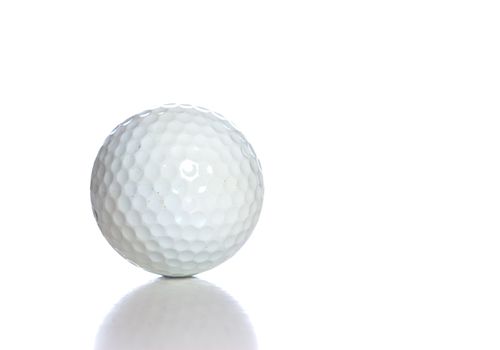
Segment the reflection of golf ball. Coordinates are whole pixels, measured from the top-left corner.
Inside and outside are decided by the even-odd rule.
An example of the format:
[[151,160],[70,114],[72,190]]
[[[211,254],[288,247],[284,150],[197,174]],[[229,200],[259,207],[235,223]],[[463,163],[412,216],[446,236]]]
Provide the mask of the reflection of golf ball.
[[98,154],[93,167],[91,183],[91,199],[95,217],[103,234],[116,251],[131,262],[151,272],[168,276],[189,276],[209,269],[221,263],[230,257],[244,244],[257,223],[263,200],[263,183],[260,165],[251,146],[240,132],[218,114],[196,107],[185,105],[167,105],[133,116],[115,128],[105,141]]
[[216,349],[221,350],[226,349],[257,350],[257,342],[252,326],[247,316],[235,300],[219,288],[204,281],[193,278],[178,280],[171,280],[160,278],[155,281],[139,288],[123,298],[112,310],[106,318],[100,328],[96,338],[95,349],[100,350],[118,349],[125,350],[173,349],[178,350]]

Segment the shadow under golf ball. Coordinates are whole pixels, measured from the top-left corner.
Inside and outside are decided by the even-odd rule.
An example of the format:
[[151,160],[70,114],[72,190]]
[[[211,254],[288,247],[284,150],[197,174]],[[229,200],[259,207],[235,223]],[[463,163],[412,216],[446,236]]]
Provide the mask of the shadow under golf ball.
[[174,349],[178,350],[215,349],[232,349],[253,350],[257,349],[257,341],[249,319],[236,301],[229,295],[219,288],[205,281],[194,278],[180,279],[159,278],[133,291],[121,299],[106,317],[97,334],[95,346],[95,350],[132,349]]

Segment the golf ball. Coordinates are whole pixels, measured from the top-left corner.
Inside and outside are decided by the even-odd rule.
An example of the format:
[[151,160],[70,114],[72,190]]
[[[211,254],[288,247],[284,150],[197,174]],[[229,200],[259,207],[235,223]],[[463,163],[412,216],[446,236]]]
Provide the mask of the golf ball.
[[93,167],[91,181],[91,199],[94,216],[101,231],[112,247],[127,260],[151,272],[167,276],[190,276],[212,268],[226,260],[238,251],[246,241],[257,223],[262,207],[264,189],[260,164],[252,147],[241,133],[219,114],[195,106],[171,104],[137,114],[117,126],[106,139],[97,156]]

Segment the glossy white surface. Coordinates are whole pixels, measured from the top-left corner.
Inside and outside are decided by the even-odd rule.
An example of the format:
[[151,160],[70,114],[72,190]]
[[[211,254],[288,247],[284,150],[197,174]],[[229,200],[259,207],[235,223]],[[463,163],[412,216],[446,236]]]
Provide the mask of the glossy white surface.
[[[500,350],[500,90],[499,1],[390,0],[308,1],[235,1],[21,0],[0,2],[0,244],[0,350],[93,350],[108,316],[124,297],[158,277],[123,261],[104,240],[96,226],[89,204],[89,171],[106,134],[125,117],[168,101],[190,102],[217,111],[231,119],[251,141],[264,167],[266,200],[256,229],[245,245],[227,262],[197,276],[230,296],[247,315],[260,350]],[[157,306],[153,303],[143,306],[151,311]]]
[[91,184],[91,199],[94,216],[104,236],[114,249],[126,259],[148,271],[167,276],[190,276],[210,269],[227,260],[239,250],[249,237],[258,221],[262,206],[264,188],[260,164],[252,147],[241,133],[220,115],[202,108],[186,105],[169,104],[137,114],[117,126],[106,139],[97,156],[93,166]]
[[194,350],[199,349],[228,350],[232,349],[257,350],[257,341],[251,324],[245,313],[233,298],[217,287],[205,281],[193,278],[179,279],[160,278],[138,288],[127,295],[110,311],[97,333],[95,349],[100,350],[118,349],[129,350],[148,350],[161,349]]

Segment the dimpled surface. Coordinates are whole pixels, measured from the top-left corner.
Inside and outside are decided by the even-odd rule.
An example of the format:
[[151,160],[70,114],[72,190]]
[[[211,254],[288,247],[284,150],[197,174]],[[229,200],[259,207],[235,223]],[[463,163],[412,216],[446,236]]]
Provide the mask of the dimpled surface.
[[263,183],[260,165],[251,146],[240,132],[219,115],[201,108],[185,105],[166,105],[134,116],[116,127],[105,141],[98,154],[93,167],[91,183],[91,198],[94,215],[103,234],[114,249],[129,261],[151,272],[168,276],[189,276],[209,269],[221,263],[233,255],[246,241],[257,223],[263,200]]

